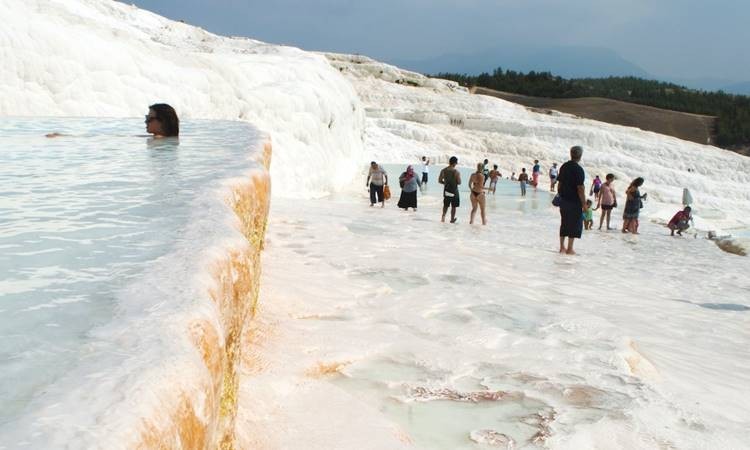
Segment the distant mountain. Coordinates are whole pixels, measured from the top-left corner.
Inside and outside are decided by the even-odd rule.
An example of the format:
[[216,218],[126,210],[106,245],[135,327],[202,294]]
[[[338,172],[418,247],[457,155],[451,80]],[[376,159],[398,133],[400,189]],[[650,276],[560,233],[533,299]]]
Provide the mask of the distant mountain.
[[441,72],[463,73],[473,75],[483,72],[491,72],[498,67],[520,71],[546,71],[567,78],[622,76],[635,76],[645,78],[653,78],[645,70],[633,63],[624,59],[614,51],[606,48],[569,46],[532,47],[513,46],[504,48],[496,48],[472,54],[448,54],[425,60],[392,60],[388,62],[403,68],[426,74],[435,74]]
[[746,82],[736,83],[729,85],[725,86],[721,89],[728,93],[730,93],[750,96],[750,81]]

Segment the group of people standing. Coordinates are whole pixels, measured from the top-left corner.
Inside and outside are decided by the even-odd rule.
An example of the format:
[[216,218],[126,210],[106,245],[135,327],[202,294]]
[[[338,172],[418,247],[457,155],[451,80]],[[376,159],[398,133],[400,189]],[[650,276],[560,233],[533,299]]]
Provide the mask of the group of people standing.
[[[560,253],[574,254],[574,240],[581,237],[583,227],[593,229],[593,210],[601,209],[599,227],[600,231],[606,221],[606,230],[614,229],[610,226],[612,210],[618,207],[617,197],[614,187],[615,175],[611,173],[607,174],[603,183],[597,174],[588,193],[597,201],[597,206],[592,209],[593,201],[585,197],[584,172],[579,164],[584,150],[579,146],[575,146],[570,149],[571,160],[562,165],[555,178],[558,185],[558,196],[553,203],[560,207],[561,222],[560,231]],[[625,191],[625,202],[621,233],[639,234],[639,215],[647,195],[640,190],[644,183],[644,178],[638,177],[632,180]],[[676,231],[679,236],[689,227],[692,220],[690,203],[692,199],[686,188],[683,194],[684,209],[677,212],[667,225],[673,237]],[[567,245],[564,244],[567,237]]]
[[[570,160],[558,168],[555,162],[549,170],[551,192],[558,192],[553,203],[559,207],[561,219],[559,232],[560,242],[559,253],[574,254],[574,241],[582,236],[583,229],[593,230],[593,211],[600,209],[599,231],[606,224],[606,230],[611,230],[611,213],[618,205],[614,184],[616,176],[608,172],[603,182],[597,174],[587,192],[594,200],[586,198],[585,172],[579,163],[583,154],[582,146],[573,146],[570,150]],[[477,165],[468,182],[471,203],[470,224],[474,223],[478,211],[484,226],[487,222],[485,209],[487,192],[495,193],[497,182],[502,176],[496,164],[489,170],[489,163],[487,159]],[[449,165],[440,171],[438,182],[443,185],[443,201],[441,222],[445,222],[450,209],[450,223],[457,223],[456,211],[460,204],[459,186],[463,183],[458,167],[458,157],[452,156],[449,160]],[[420,178],[411,165],[400,175],[399,180],[402,190],[398,205],[402,209],[417,209],[417,193],[428,181],[430,159],[422,157],[422,177]],[[638,234],[640,209],[648,195],[640,191],[645,179],[638,177],[633,180],[625,191],[622,232]],[[387,186],[388,178],[384,170],[372,161],[367,181],[370,191],[371,207],[378,201],[384,206],[383,187]],[[524,167],[517,179],[521,187],[521,194],[526,195],[526,185],[538,186],[541,168],[538,160],[534,160],[531,181]],[[677,213],[668,226],[674,235],[675,231],[679,234],[687,228],[691,218],[689,206]],[[515,180],[515,171],[510,179]]]

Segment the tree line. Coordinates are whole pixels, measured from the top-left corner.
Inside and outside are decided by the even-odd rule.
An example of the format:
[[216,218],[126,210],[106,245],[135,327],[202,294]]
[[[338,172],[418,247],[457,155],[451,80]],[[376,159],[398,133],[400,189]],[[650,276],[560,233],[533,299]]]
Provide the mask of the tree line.
[[526,73],[498,68],[491,73],[482,73],[476,76],[472,75],[449,73],[438,73],[435,77],[452,80],[466,86],[478,86],[495,90],[535,97],[564,98],[600,97],[682,112],[716,116],[715,145],[727,148],[738,148],[750,145],[750,97],[746,96],[729,94],[722,91],[712,92],[691,89],[672,83],[633,77],[585,78],[566,79],[548,72],[537,72],[533,71]]

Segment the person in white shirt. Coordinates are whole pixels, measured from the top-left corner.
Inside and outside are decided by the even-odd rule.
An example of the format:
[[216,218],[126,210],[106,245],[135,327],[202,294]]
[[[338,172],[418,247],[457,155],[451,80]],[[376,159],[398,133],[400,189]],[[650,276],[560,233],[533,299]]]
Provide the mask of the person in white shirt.
[[366,185],[369,189],[371,208],[377,202],[381,203],[381,207],[384,207],[385,203],[384,190],[384,186],[388,186],[388,179],[386,171],[374,161],[372,161],[368,174]]
[[429,175],[429,169],[430,159],[425,156],[422,156],[421,161],[421,180],[420,189],[423,193],[425,189],[426,189]]
[[555,192],[555,186],[557,182],[558,173],[557,164],[557,163],[553,163],[552,166],[549,171],[550,183],[550,192]]

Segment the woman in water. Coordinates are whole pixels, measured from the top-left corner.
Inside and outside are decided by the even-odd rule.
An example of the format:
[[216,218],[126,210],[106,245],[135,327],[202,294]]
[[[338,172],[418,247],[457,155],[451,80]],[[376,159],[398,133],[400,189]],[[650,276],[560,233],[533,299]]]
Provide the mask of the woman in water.
[[407,212],[410,207],[417,211],[417,191],[421,186],[421,181],[416,175],[412,166],[408,165],[407,170],[400,175],[399,180],[401,187],[401,192],[398,207],[403,209]]
[[[178,137],[179,133],[179,119],[174,109],[169,104],[154,104],[149,107],[149,112],[145,117],[146,131],[152,135],[156,139],[168,137]],[[46,137],[51,138],[61,137],[66,135],[56,132],[45,134]],[[146,137],[142,135],[138,137]]]
[[149,111],[145,118],[146,129],[148,133],[152,134],[154,138],[177,137],[179,134],[179,119],[174,109],[170,105],[161,103],[149,106]]
[[642,199],[646,198],[647,194],[641,195],[639,189],[643,184],[644,180],[641,176],[632,181],[626,191],[626,202],[623,215],[623,225],[622,232],[625,233],[629,232],[633,234],[638,234],[639,220],[639,213],[642,206]]
[[479,205],[483,226],[487,223],[485,211],[486,195],[485,197],[484,186],[485,177],[483,171],[484,167],[483,163],[478,163],[476,172],[472,174],[469,180],[469,185],[471,192],[470,199],[472,207],[470,215],[470,224],[473,224],[474,218]]

